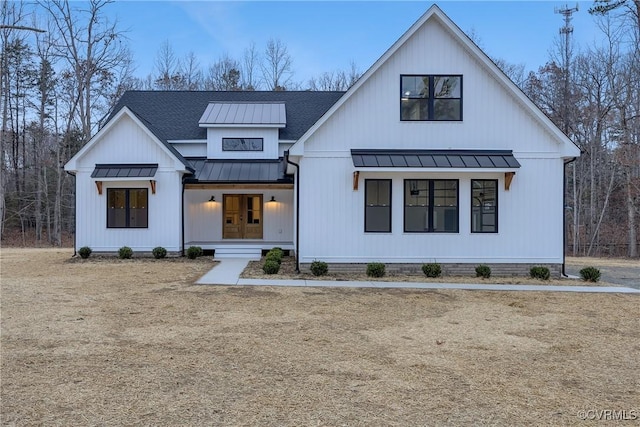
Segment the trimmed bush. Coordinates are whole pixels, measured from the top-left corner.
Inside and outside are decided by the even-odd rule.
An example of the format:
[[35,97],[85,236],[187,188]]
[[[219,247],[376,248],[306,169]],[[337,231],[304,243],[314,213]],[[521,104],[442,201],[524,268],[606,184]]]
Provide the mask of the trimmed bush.
[[158,246],[159,247],[155,247],[152,251],[152,253],[155,259],[160,259],[165,258],[167,254],[167,250],[164,247]]
[[271,253],[275,253],[279,254],[279,255],[281,259],[284,255],[284,251],[279,247],[273,247],[269,252]]
[[313,275],[316,276],[323,276],[327,274],[328,272],[328,265],[327,263],[322,261],[314,260],[311,264],[310,269]]
[[377,277],[375,278],[383,277],[385,274],[385,264],[376,262],[372,263],[369,263],[366,270],[367,276],[372,277]]
[[118,254],[119,258],[122,259],[131,259],[133,255],[133,251],[130,247],[126,246],[124,246],[119,249]]
[[426,277],[433,278],[441,277],[442,271],[440,264],[434,263],[430,263],[426,264],[422,264],[422,270]]
[[187,249],[186,254],[189,259],[195,259],[203,255],[203,251],[201,247],[199,246],[192,246]]
[[601,276],[601,274],[600,270],[594,267],[586,267],[582,269],[581,269],[579,273],[583,281],[592,282],[598,282]]
[[530,268],[530,277],[536,279],[545,280],[549,280],[550,276],[550,272],[548,268],[543,266],[535,266]]
[[279,263],[273,260],[266,260],[263,266],[263,272],[266,274],[274,274],[278,273],[280,267]]
[[488,265],[483,264],[479,265],[475,268],[476,273],[476,277],[481,277],[485,279],[490,278],[491,274],[491,269]]
[[265,257],[265,261],[271,261],[275,262],[279,265],[281,264],[282,260],[282,255],[278,252],[269,251],[266,255]]
[[90,247],[86,246],[82,247],[78,250],[78,253],[82,259],[86,259],[91,255],[92,251],[92,250]]

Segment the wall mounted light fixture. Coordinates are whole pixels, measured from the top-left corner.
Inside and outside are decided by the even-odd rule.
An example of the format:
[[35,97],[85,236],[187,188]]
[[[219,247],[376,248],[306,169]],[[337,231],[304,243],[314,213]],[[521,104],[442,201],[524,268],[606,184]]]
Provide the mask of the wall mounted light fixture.
[[215,202],[215,197],[213,194],[208,201],[211,202]]
[[276,202],[276,200],[274,196],[271,196],[271,199],[268,201],[272,202]]

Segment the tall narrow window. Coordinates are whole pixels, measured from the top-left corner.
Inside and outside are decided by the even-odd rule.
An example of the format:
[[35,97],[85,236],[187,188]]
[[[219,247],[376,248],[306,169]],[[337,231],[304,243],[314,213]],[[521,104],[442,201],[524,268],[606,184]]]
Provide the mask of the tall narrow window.
[[391,232],[391,180],[365,180],[365,232]]
[[498,198],[497,194],[498,180],[471,180],[472,189],[471,212],[471,231],[475,233],[498,233]]
[[434,75],[402,75],[401,80],[401,121],[462,121],[462,76]]
[[107,188],[107,228],[148,228],[148,189],[144,188],[138,189]]
[[458,180],[405,180],[404,232],[458,232]]

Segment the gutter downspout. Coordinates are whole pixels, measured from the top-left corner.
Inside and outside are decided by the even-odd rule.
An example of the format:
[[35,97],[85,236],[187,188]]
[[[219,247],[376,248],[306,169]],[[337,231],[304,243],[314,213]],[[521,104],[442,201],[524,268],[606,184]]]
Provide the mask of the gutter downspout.
[[299,228],[300,210],[300,200],[299,196],[300,192],[300,165],[289,160],[289,152],[287,149],[284,153],[286,163],[291,165],[296,168],[296,216],[296,242],[295,246],[296,252],[296,272],[300,273],[299,247],[299,234],[300,226]]
[[[566,232],[567,227],[566,220],[566,200],[567,178],[567,165],[571,164],[577,160],[577,156],[572,159],[564,162],[563,171],[563,195],[562,199],[563,203],[562,206],[563,228],[563,253],[562,258],[561,277],[567,277],[566,270],[565,272],[566,260],[567,236]],[[575,214],[575,206],[574,208],[574,216]]]
[[185,209],[184,205],[185,187],[185,179],[184,174],[182,178],[181,207],[181,257],[185,256],[184,242],[185,228]]
[[[74,237],[73,242],[74,252],[72,256],[72,258],[77,256],[76,246],[76,238],[77,232],[76,234],[77,216],[77,187],[75,192],[74,190]],[[68,171],[64,171],[68,174],[76,178],[76,174]],[[74,187],[76,187],[75,182],[74,180]]]

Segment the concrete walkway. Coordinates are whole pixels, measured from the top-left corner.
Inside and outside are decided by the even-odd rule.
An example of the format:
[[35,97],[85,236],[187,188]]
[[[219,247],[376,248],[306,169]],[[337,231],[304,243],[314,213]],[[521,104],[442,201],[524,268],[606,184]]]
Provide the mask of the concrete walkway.
[[541,291],[564,292],[599,293],[635,293],[640,294],[640,290],[626,287],[580,286],[534,285],[515,285],[493,284],[420,283],[412,282],[362,281],[332,281],[314,280],[240,279],[239,276],[250,261],[246,259],[220,259],[220,263],[198,280],[196,284],[210,285],[273,286],[296,287],[337,287],[360,288],[377,288],[381,289],[398,288],[421,289],[485,290],[490,291]]
[[242,272],[247,266],[250,259],[246,258],[226,258],[219,260],[219,263],[197,281],[196,284],[206,284],[229,285],[238,285],[239,277]]

